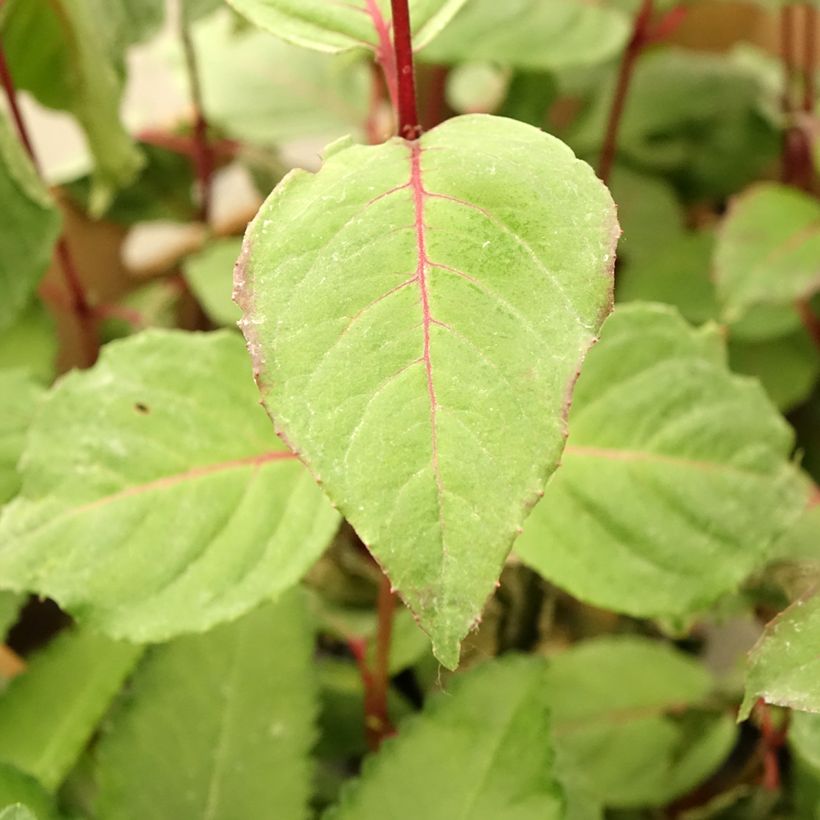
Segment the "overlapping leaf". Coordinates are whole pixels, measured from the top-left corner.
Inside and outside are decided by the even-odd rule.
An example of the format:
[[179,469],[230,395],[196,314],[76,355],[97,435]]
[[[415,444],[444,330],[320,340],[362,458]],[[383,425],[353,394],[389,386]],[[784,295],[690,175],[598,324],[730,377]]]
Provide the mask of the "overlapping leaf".
[[48,192],[40,180],[9,122],[0,113],[0,198],[3,214],[0,227],[0,330],[8,328],[18,318],[29,301],[52,258],[53,247],[60,230],[60,216]]
[[76,761],[110,703],[142,653],[142,647],[122,642],[115,642],[88,631],[74,630],[59,635],[33,658],[23,674],[14,679],[0,698],[0,760],[32,776],[51,791],[58,787]]
[[336,145],[318,175],[294,172],[273,192],[248,230],[236,277],[237,299],[245,315],[241,323],[254,361],[263,398],[278,430],[298,452],[380,562],[433,641],[437,657],[449,667],[457,663],[459,642],[475,621],[528,510],[539,496],[563,446],[565,409],[580,363],[609,307],[614,244],[619,229],[607,190],[562,143],[525,124],[482,115],[453,118],[414,143],[396,139],[375,147]]
[[411,820],[422,817],[432,820],[496,820],[550,820],[564,817],[564,798],[552,772],[553,757],[549,742],[548,694],[543,661],[513,657],[487,663],[457,679],[421,715],[403,722],[398,737],[386,742],[377,756],[366,763],[360,780],[344,790],[338,807],[327,815],[327,820]]
[[0,394],[3,398],[3,411],[0,417],[0,506],[10,500],[18,492],[20,481],[17,465],[23,447],[25,435],[43,392],[43,388],[23,369],[0,370]]
[[231,299],[232,289],[233,268],[241,248],[241,239],[231,237],[216,240],[209,244],[198,253],[186,259],[183,264],[183,271],[186,281],[208,317],[218,325],[235,326],[241,314]]
[[810,593],[799,599],[767,625],[765,632],[750,654],[750,664],[747,678],[746,693],[740,713],[741,718],[747,716],[758,698],[770,703],[795,709],[820,713],[820,622],[820,594]]
[[114,636],[150,642],[232,618],[297,581],[330,540],[339,520],[302,466],[277,441],[258,402],[241,339],[234,333],[198,334],[152,330],[107,346],[99,363],[90,371],[68,374],[47,397],[30,432],[22,466],[23,490],[0,517],[0,578],[6,588],[29,589],[55,598],[63,607]]
[[[336,52],[365,47],[375,50],[389,46],[391,21],[390,0],[353,0],[340,2],[324,0],[227,0],[235,9],[257,25],[283,39],[300,46],[328,52]],[[420,49],[444,27],[466,0],[408,0],[415,49]]]
[[143,162],[140,153],[126,132],[119,118],[119,107],[123,84],[123,49],[127,43],[142,36],[150,25],[151,12],[156,9],[156,0],[152,0],[137,13],[129,12],[121,0],[113,5],[105,0],[58,0],[32,3],[27,0],[9,0],[2,22],[2,33],[9,64],[17,87],[30,91],[43,105],[72,112],[85,132],[95,163],[94,187],[90,202],[91,212],[98,215],[107,207],[115,190],[133,180]]
[[516,547],[522,558],[542,574],[586,602],[638,616],[685,615],[707,605],[734,588],[767,557],[771,544],[797,516],[805,502],[805,489],[789,459],[793,435],[757,384],[729,373],[716,329],[692,330],[671,308],[636,304],[620,308],[605,325],[601,341],[591,353],[578,383],[569,422],[570,434],[562,464],[530,518]]
[[631,28],[629,17],[617,10],[579,0],[472,0],[466,3],[449,25],[421,54],[422,58],[433,62],[449,64],[471,60],[486,60],[518,68],[543,71],[551,71],[588,66],[615,58],[626,44]]
[[313,742],[317,703],[317,685],[312,669],[313,635],[300,594],[292,590],[276,604],[265,605],[233,623],[221,626],[206,634],[180,638],[151,652],[136,674],[126,702],[114,716],[99,750],[100,794],[97,807],[100,820],[189,820],[275,817],[279,820],[302,820],[307,817],[312,771],[308,755]]
[[714,684],[706,670],[697,661],[661,643],[638,637],[621,636],[595,639],[580,644],[552,659],[545,682],[553,723],[553,737],[560,768],[576,773],[582,786],[609,807],[648,806],[660,806],[689,791],[720,765],[732,748],[735,732],[733,716],[703,708]]
[[758,304],[790,304],[800,298],[805,298],[820,290],[820,206],[814,198],[792,188],[772,183],[756,185],[734,200],[720,231],[715,257],[715,275],[718,295],[728,319],[732,319],[742,315],[751,307]]

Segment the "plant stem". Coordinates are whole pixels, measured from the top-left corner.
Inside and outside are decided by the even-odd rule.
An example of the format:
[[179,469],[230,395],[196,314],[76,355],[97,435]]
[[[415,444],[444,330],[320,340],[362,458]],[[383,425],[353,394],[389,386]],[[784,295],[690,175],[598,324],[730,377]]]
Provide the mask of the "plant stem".
[[196,51],[185,11],[185,0],[179,0],[179,33],[184,52],[186,68],[194,117],[194,160],[199,190],[199,220],[207,224],[210,218],[212,194],[213,166],[213,156],[208,135],[208,125],[204,112],[202,91]]
[[[71,309],[76,318],[80,334],[84,367],[93,365],[99,353],[99,339],[97,325],[93,309],[88,300],[64,232],[58,239],[55,246],[55,254],[71,300]],[[2,40],[0,40],[0,78],[18,136],[40,178],[44,180],[41,165],[33,146],[27,126],[18,102],[16,88],[6,58]]]
[[816,40],[818,19],[816,8],[811,4],[806,4],[804,8],[805,19],[804,36],[803,71],[803,111],[810,115],[814,112],[816,90],[815,85],[816,53],[817,47]]
[[639,55],[649,38],[649,29],[653,8],[653,0],[642,0],[642,5],[635,18],[632,35],[623,56],[617,77],[616,86],[607,124],[598,170],[601,181],[608,182],[614,162],[616,152],[618,132],[622,118],[629,87],[634,71],[635,64]]
[[408,0],[391,0],[397,83],[398,134],[408,140],[416,140],[421,133],[417,107],[411,29]]

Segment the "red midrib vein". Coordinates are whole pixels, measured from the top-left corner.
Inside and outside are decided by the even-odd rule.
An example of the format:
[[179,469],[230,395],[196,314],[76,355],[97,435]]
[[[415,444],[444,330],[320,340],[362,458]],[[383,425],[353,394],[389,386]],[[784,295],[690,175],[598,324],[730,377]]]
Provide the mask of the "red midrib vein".
[[418,140],[409,143],[411,171],[409,184],[413,197],[417,260],[416,279],[419,288],[422,313],[423,347],[422,360],[424,364],[430,409],[430,417],[433,470],[437,489],[440,524],[443,532],[442,502],[443,498],[443,484],[440,470],[437,435],[437,415],[438,405],[433,377],[431,353],[431,326],[436,323],[431,311],[427,275],[428,269],[431,263],[427,255],[424,216],[424,202],[427,194],[423,185],[421,165],[422,148]]
[[285,451],[274,451],[251,456],[245,457],[192,468],[182,472],[160,477],[151,481],[129,487],[117,492],[80,506],[73,510],[73,515],[88,511],[126,497],[136,496],[154,489],[170,487],[191,480],[210,475],[246,467],[257,468],[269,462],[280,460],[291,460],[296,459],[295,454]]

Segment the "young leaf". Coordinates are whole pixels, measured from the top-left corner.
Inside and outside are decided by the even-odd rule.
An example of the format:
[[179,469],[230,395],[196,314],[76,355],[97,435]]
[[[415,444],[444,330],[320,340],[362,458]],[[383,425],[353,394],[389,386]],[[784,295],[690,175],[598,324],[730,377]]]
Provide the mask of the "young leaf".
[[70,373],[48,395],[30,432],[22,465],[22,494],[6,507],[0,521],[0,578],[6,588],[33,590],[53,598],[69,611],[112,636],[151,642],[233,618],[295,583],[324,549],[337,527],[338,518],[302,466],[277,442],[258,403],[241,339],[234,333],[196,334],[154,330],[107,345],[98,364],[90,371]]
[[759,697],[771,704],[812,712],[820,712],[820,655],[817,648],[820,643],[820,594],[814,593],[799,599],[767,625],[763,635],[750,653],[745,697],[739,713],[740,720],[747,717]]
[[142,165],[141,154],[126,132],[119,118],[119,109],[123,83],[123,48],[139,31],[129,33],[122,0],[114,5],[114,18],[112,22],[112,4],[106,0],[56,0],[32,3],[27,0],[9,0],[2,21],[2,34],[11,71],[18,88],[28,90],[45,106],[71,112],[80,121],[95,161],[95,178],[90,204],[92,214],[99,215],[105,210],[115,190],[133,180]]
[[23,369],[0,370],[0,394],[3,398],[3,412],[0,416],[0,505],[4,504],[16,495],[20,485],[17,463],[23,448],[25,434],[44,391],[42,387],[24,370]]
[[716,329],[692,330],[671,308],[633,303],[617,310],[604,327],[601,342],[591,352],[578,383],[569,422],[570,435],[560,469],[550,483],[545,497],[530,517],[516,549],[524,560],[546,577],[584,601],[640,617],[684,615],[700,609],[734,588],[766,558],[771,544],[797,516],[805,503],[805,488],[788,459],[793,435],[757,384],[729,373]]
[[[364,47],[380,50],[390,47],[390,30],[392,22],[389,0],[352,0],[344,2],[328,2],[324,0],[227,0],[237,11],[258,26],[293,44],[325,52],[338,52]],[[413,28],[414,49],[420,49],[440,31],[467,0],[409,0],[409,10]]]
[[138,671],[122,708],[115,714],[99,748],[100,820],[188,820],[274,817],[278,820],[306,819],[311,776],[308,754],[313,743],[317,710],[317,686],[312,671],[313,637],[301,595],[294,589],[275,604],[267,604],[236,621],[201,635],[183,637],[152,651]]
[[558,763],[563,770],[576,772],[581,786],[611,807],[661,806],[693,788],[719,766],[733,746],[736,730],[731,715],[697,711],[715,686],[707,671],[694,659],[656,641],[638,637],[620,636],[588,640],[552,658],[547,674],[546,687],[553,723],[553,735]]
[[386,742],[378,754],[366,761],[361,778],[343,790],[339,806],[326,815],[326,820],[413,820],[451,820],[456,817],[465,820],[550,820],[564,817],[563,794],[552,773],[553,757],[549,742],[548,694],[542,660],[509,657],[492,661],[454,679],[448,692],[439,694],[421,715],[404,720],[397,737]]
[[464,6],[449,25],[419,56],[432,62],[449,64],[473,60],[485,60],[517,68],[542,71],[553,71],[592,65],[614,59],[626,44],[631,28],[628,17],[614,9],[586,3],[581,0],[506,0],[502,4],[496,0],[473,0]]
[[200,251],[183,262],[183,272],[186,281],[208,317],[217,325],[234,326],[241,316],[239,309],[231,300],[233,267],[241,249],[242,239],[230,237],[215,240]]
[[142,653],[142,647],[112,641],[87,630],[73,630],[59,635],[31,660],[25,673],[15,678],[0,698],[0,761],[10,764],[34,777],[49,790],[56,789],[73,766],[114,696]]
[[8,328],[18,318],[30,299],[51,261],[54,244],[59,234],[61,219],[54,203],[5,117],[0,112],[0,199],[3,215],[0,221],[0,257],[3,261],[0,270],[0,330]]
[[753,187],[733,201],[719,235],[714,264],[718,296],[723,305],[726,318],[732,320],[741,316],[752,306],[758,304],[790,304],[800,298],[806,298],[820,289],[820,206],[814,198],[795,189],[773,183],[762,183]]
[[[247,142],[268,145],[314,137],[334,139],[347,134],[360,135],[367,120],[370,95],[370,79],[366,65],[362,62],[305,50],[272,37],[268,32],[248,27],[237,30],[234,17],[220,13],[197,25],[194,31],[196,49],[209,56],[200,66],[204,105],[209,121],[227,135]],[[181,70],[183,62],[180,57],[178,63]]]
[[35,779],[13,767],[0,762],[0,808],[4,808],[18,804],[23,804],[36,814],[37,820],[62,820],[50,796],[41,785]]
[[592,172],[559,141],[528,125],[478,114],[453,118],[413,143],[396,138],[380,146],[334,145],[317,175],[294,171],[278,186],[249,227],[235,277],[236,296],[263,398],[280,435],[292,445],[369,547],[433,641],[436,656],[448,667],[457,665],[460,641],[473,625],[529,508],[537,499],[563,448],[566,406],[580,363],[609,307],[617,223],[611,198]]

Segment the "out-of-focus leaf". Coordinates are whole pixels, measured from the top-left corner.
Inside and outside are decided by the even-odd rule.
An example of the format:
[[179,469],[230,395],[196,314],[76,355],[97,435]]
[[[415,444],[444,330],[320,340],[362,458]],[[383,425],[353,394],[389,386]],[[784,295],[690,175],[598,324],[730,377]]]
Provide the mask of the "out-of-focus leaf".
[[61,221],[58,210],[5,117],[0,112],[0,209],[2,213],[0,220],[0,325],[0,331],[7,330],[23,313],[52,258],[54,244],[59,234]]
[[34,813],[38,820],[62,820],[52,799],[39,782],[29,775],[9,765],[0,762],[0,808],[5,808],[11,805],[22,804],[26,806]]
[[230,237],[214,240],[197,253],[187,258],[183,264],[183,273],[190,288],[210,320],[218,325],[234,327],[241,316],[241,312],[232,299],[234,265],[241,251],[242,237]]
[[0,698],[0,760],[28,773],[50,790],[59,786],[77,759],[124,680],[134,667],[143,650],[139,646],[113,641],[86,630],[73,630],[57,636],[30,661],[25,672],[14,679]]
[[184,285],[177,279],[159,279],[140,286],[127,294],[114,305],[106,306],[105,318],[100,327],[101,338],[107,341],[136,333],[148,328],[174,328],[177,322],[177,309],[184,290]]
[[18,460],[23,449],[25,435],[44,392],[42,386],[30,376],[27,371],[20,369],[0,370],[0,397],[2,397],[2,413],[0,413],[0,505],[4,504],[16,495],[21,483],[17,467]]
[[24,311],[11,326],[0,332],[0,370],[13,369],[24,369],[35,379],[42,383],[50,383],[54,377],[57,348],[57,338],[53,321],[39,301],[34,300]]

